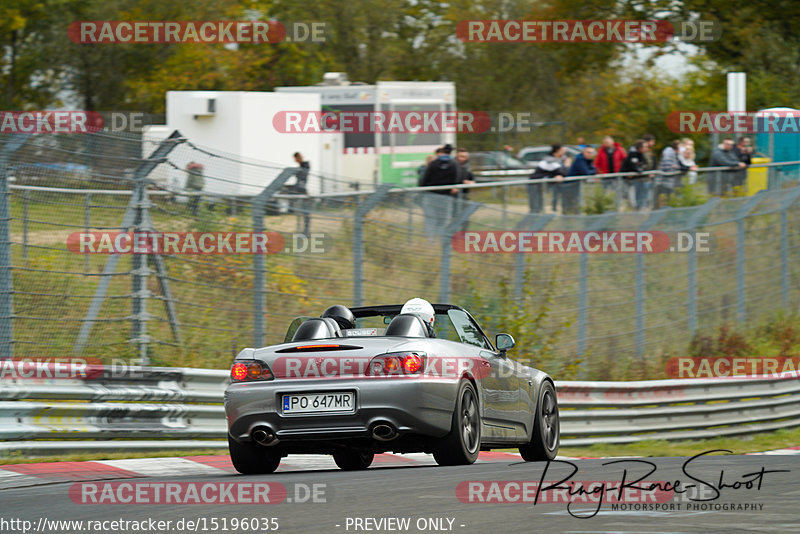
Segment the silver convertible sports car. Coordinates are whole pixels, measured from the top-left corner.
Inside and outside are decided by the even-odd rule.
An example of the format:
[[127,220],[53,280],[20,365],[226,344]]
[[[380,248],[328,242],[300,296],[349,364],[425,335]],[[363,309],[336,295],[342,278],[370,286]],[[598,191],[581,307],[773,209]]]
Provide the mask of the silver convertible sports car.
[[554,382],[545,372],[517,363],[507,353],[516,344],[509,334],[498,334],[493,344],[469,313],[456,305],[432,305],[435,313],[432,325],[415,313],[401,313],[401,304],[351,308],[332,306],[320,318],[300,317],[292,322],[283,344],[241,350],[231,367],[231,383],[224,394],[230,455],[236,470],[248,474],[274,472],[284,455],[305,453],[330,454],[340,468],[347,470],[367,469],[376,453],[431,452],[439,465],[473,464],[482,449],[518,447],[525,461],[554,459],[559,446],[559,414]]

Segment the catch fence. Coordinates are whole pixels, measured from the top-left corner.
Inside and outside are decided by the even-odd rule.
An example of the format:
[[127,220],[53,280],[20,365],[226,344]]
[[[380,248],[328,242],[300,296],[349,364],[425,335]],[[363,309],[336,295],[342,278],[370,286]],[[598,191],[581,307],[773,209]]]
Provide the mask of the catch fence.
[[[240,348],[280,342],[292,317],[318,314],[331,304],[401,303],[412,296],[463,305],[491,332],[510,331],[518,338],[517,356],[557,376],[599,380],[662,377],[666,358],[684,354],[691,336],[728,322],[751,325],[781,308],[792,312],[798,303],[800,191],[789,163],[752,166],[768,174],[765,190],[751,196],[732,190],[724,197],[709,195],[706,177],[729,169],[700,169],[698,181],[673,194],[689,204],[691,194],[700,205],[634,210],[627,201],[628,177],[614,176],[603,184],[584,177],[577,180],[581,208],[590,211],[596,198],[607,197],[604,214],[565,214],[552,210],[549,184],[543,183],[543,210],[530,212],[527,172],[487,172],[457,200],[431,192],[437,188],[396,188],[389,184],[374,186],[313,172],[298,183],[299,168],[248,160],[196,146],[176,133],[165,141],[145,143],[135,136],[95,134],[77,144],[70,136],[11,136],[1,139],[0,160],[0,353],[4,357],[84,355],[106,361],[135,358],[153,366],[226,367]],[[674,237],[677,232],[710,233],[709,250],[668,251],[657,254],[588,254],[461,253],[454,245],[453,236],[463,231],[662,231]],[[158,232],[278,232],[285,238],[285,249],[273,254],[77,254],[68,248],[71,234],[123,230]],[[185,189],[189,163],[206,161],[202,192]]]

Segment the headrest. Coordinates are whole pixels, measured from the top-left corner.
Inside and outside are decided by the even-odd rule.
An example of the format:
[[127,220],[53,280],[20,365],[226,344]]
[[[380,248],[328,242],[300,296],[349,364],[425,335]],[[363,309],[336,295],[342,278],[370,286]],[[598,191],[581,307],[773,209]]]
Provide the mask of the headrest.
[[309,318],[298,327],[291,341],[304,341],[322,339],[329,339],[341,336],[341,331],[338,325],[333,319],[327,318]]
[[422,318],[415,314],[401,314],[394,317],[386,328],[385,335],[388,336],[411,337],[428,337],[428,330]]

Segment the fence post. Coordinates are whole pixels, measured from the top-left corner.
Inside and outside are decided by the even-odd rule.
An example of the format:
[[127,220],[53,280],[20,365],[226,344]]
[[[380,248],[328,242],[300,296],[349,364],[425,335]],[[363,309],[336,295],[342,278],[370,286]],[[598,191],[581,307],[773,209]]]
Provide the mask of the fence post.
[[[132,330],[131,339],[138,347],[140,365],[149,365],[149,357],[148,353],[149,337],[147,333],[147,321],[149,317],[147,311],[147,300],[150,296],[147,282],[150,272],[146,254],[132,254],[132,277],[132,309],[131,322]],[[149,208],[149,201],[147,197],[144,184],[140,181],[135,182],[133,196],[136,200],[133,228],[134,232],[145,232],[143,212]]]
[[28,141],[29,134],[19,134],[13,136],[0,150],[0,358],[11,358],[13,354],[13,306],[12,301],[13,295],[10,226],[11,217],[10,202],[10,195],[8,187],[8,162],[11,156]]
[[[555,214],[550,214],[544,215],[537,213],[528,213],[515,228],[516,231],[524,231],[537,232],[543,230],[546,226],[555,216]],[[514,294],[516,302],[520,303],[522,298],[522,287],[524,280],[525,258],[525,253],[517,252],[516,256]]]
[[[587,348],[588,300],[588,257],[587,253],[581,253],[579,260],[578,318],[577,325],[577,348],[578,356],[583,356],[586,352]],[[596,216],[592,216],[595,224],[591,224],[587,231],[591,232],[595,232],[603,230],[610,219],[618,214],[614,212],[608,212],[608,213]]]
[[442,254],[440,280],[440,291],[439,302],[443,304],[447,304],[450,298],[450,278],[452,247],[451,243],[454,235],[466,224],[472,214],[479,208],[480,204],[473,202],[465,203],[463,210],[455,217],[451,221],[442,234]]
[[383,199],[394,186],[393,184],[382,184],[377,186],[375,192],[365,199],[358,203],[354,217],[353,242],[353,300],[354,306],[361,306],[363,303],[363,288],[364,276],[363,272],[364,252],[364,238],[363,229],[365,216]]
[[507,223],[507,186],[503,185],[501,189],[502,189],[502,204],[503,208],[502,215],[502,227],[506,229]]
[[[90,220],[91,198],[91,193],[87,193],[85,197],[84,210],[84,222],[85,232],[88,234],[90,231]],[[89,273],[90,267],[90,263],[89,256],[87,253],[84,257],[84,266],[85,272]]]
[[28,210],[30,198],[30,191],[26,189],[23,193],[23,213],[22,217],[23,235],[22,254],[24,262],[27,262],[28,256]]
[[781,272],[782,306],[788,310],[789,304],[790,278],[789,275],[789,249],[788,226],[788,209],[800,196],[800,186],[796,186],[791,192],[785,195],[782,199],[780,210],[780,231],[781,235],[780,240]]
[[[645,278],[644,253],[638,252],[636,256],[635,287],[635,309],[636,337],[635,341],[637,358],[643,358],[646,343],[645,322]],[[669,208],[664,208],[653,212],[639,229],[639,231],[649,231],[669,212]]]
[[[687,252],[687,308],[688,328],[690,335],[694,335],[697,331],[697,282],[696,278],[697,260],[697,252],[694,246]],[[720,198],[716,197],[711,197],[705,204],[698,206],[687,222],[686,231],[689,232],[693,231],[699,222],[710,213],[715,206],[720,202]]]
[[[265,346],[266,284],[265,276],[266,268],[265,254],[253,254],[253,344],[256,348]],[[282,188],[286,181],[296,173],[297,168],[286,168],[259,194],[251,198],[251,213],[253,234],[264,233],[264,219],[266,208],[266,203]]]
[[737,236],[736,273],[737,271],[737,321],[743,324],[746,320],[745,289],[745,239],[744,222],[747,215],[757,203],[761,200],[763,191],[761,191],[749,199],[736,214]]

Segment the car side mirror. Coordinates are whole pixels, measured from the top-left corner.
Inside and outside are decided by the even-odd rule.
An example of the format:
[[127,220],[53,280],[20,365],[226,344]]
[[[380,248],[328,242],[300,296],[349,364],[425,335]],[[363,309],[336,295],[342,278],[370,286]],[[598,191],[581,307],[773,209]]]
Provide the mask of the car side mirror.
[[505,352],[515,346],[515,342],[513,338],[510,334],[502,333],[496,335],[495,341],[496,347],[501,354],[505,354]]

